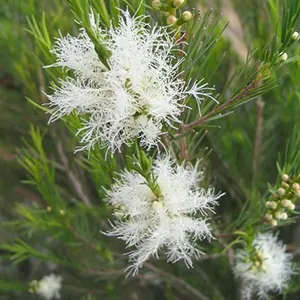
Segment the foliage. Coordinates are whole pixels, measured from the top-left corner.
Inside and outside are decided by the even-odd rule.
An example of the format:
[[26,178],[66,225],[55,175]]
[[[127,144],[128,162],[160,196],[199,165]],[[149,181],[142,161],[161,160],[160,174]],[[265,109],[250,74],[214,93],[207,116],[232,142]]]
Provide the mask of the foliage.
[[[192,108],[184,112],[179,130],[171,129],[163,142],[180,164],[187,160],[195,164],[200,157],[205,170],[205,188],[211,185],[227,194],[220,199],[216,214],[212,219],[212,230],[216,240],[200,243],[206,254],[194,263],[194,269],[186,269],[183,263],[167,264],[164,259],[147,261],[137,277],[124,279],[127,259],[122,241],[102,235],[109,227],[107,220],[115,209],[106,204],[106,192],[123,169],[134,170],[143,176],[154,193],[160,192],[151,170],[152,161],[157,155],[157,148],[144,153],[137,144],[123,148],[121,153],[107,154],[106,149],[97,148],[87,153],[72,153],[79,137],[74,134],[81,125],[81,120],[75,113],[63,118],[63,122],[47,125],[49,117],[45,94],[51,93],[58,78],[73,76],[72,71],[43,67],[54,63],[55,57],[50,51],[56,37],[69,33],[76,36],[80,27],[84,27],[95,46],[97,53],[103,64],[109,67],[107,61],[110,55],[91,26],[90,19],[91,7],[103,28],[116,27],[121,8],[139,16],[152,15],[146,22],[166,25],[169,19],[165,12],[152,9],[150,0],[78,0],[24,1],[10,0],[0,6],[1,29],[0,34],[0,102],[5,113],[0,116],[0,161],[1,177],[0,190],[1,220],[5,223],[0,232],[1,251],[0,262],[3,271],[0,277],[0,299],[33,299],[28,290],[30,281],[43,277],[46,273],[55,272],[63,276],[62,299],[239,299],[242,286],[231,271],[236,249],[251,244],[256,232],[275,229],[264,218],[268,211],[266,205],[282,185],[282,174],[288,174],[295,182],[300,180],[300,138],[299,134],[300,94],[300,44],[291,37],[299,26],[300,4],[297,0],[275,1],[259,1],[223,0],[209,1],[187,0],[184,6],[175,11],[173,6],[169,12],[182,21],[182,12],[189,9],[194,13],[191,21],[179,23],[181,27],[175,27],[186,59],[180,67],[186,81],[204,79],[215,88],[218,102],[204,101],[200,112],[195,101],[187,98],[187,104]],[[292,218],[279,223],[280,234],[297,263],[299,252],[299,245],[297,212],[292,212]],[[300,291],[299,279],[296,275],[284,293],[284,299],[298,299]],[[248,54],[237,51],[239,42],[248,50]],[[239,27],[243,30],[236,34],[233,29]],[[170,10],[170,1],[162,1]],[[288,58],[283,60],[282,53],[287,53]]]

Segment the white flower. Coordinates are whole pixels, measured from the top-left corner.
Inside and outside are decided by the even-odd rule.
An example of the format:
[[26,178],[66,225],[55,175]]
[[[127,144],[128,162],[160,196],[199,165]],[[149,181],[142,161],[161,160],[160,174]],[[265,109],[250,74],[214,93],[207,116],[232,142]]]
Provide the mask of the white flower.
[[197,167],[187,166],[174,166],[169,157],[157,159],[152,168],[153,178],[155,178],[156,189],[150,189],[143,177],[136,172],[124,171],[117,182],[112,186],[112,190],[107,192],[107,201],[116,208],[115,213],[117,220],[111,223],[113,229],[106,234],[110,236],[116,236],[125,241],[128,248],[135,245],[136,249],[129,252],[129,261],[133,264],[127,269],[135,275],[140,267],[152,256],[158,257],[160,249],[166,254],[168,262],[176,262],[182,259],[188,267],[192,267],[192,257],[198,258],[202,253],[196,246],[196,240],[211,239],[212,235],[209,227],[207,213],[209,211],[213,212],[213,206],[217,204],[216,200],[222,196],[221,194],[215,195],[212,188],[206,190],[198,186],[203,177],[202,172],[197,172]]
[[270,233],[263,234],[258,234],[253,241],[252,246],[252,254],[247,249],[239,250],[236,256],[236,263],[234,269],[235,275],[243,279],[245,286],[244,299],[251,299],[251,294],[256,293],[260,299],[264,299],[267,295],[267,293],[273,291],[282,292],[294,271],[291,259],[292,259],[292,255],[285,252],[287,247],[277,240],[277,236]]
[[49,95],[52,116],[50,122],[58,119],[73,112],[81,116],[84,121],[83,127],[79,131],[82,136],[81,140],[82,146],[79,150],[87,149],[89,150],[98,144],[102,147],[107,147],[113,152],[120,149],[122,144],[131,144],[135,138],[139,138],[143,147],[150,147],[158,144],[163,125],[175,127],[172,123],[180,123],[178,118],[185,107],[185,99],[189,96],[195,98],[198,104],[206,97],[214,99],[211,94],[212,89],[200,82],[191,84],[180,78],[179,67],[184,59],[178,59],[176,48],[178,44],[174,35],[168,32],[168,28],[155,26],[151,28],[145,21],[146,17],[131,17],[128,11],[122,12],[117,29],[112,26],[109,30],[103,30],[99,28],[94,16],[91,16],[92,27],[101,42],[111,55],[108,60],[109,70],[104,66],[99,59],[94,45],[83,28],[77,37],[68,36],[57,39],[52,51],[57,57],[57,62],[51,66],[65,68],[74,72],[76,79],[68,78],[65,81],[61,80],[53,95]]
[[47,300],[55,299],[59,299],[60,297],[60,291],[62,284],[61,285],[62,279],[62,277],[54,274],[49,274],[51,275],[44,276],[38,283],[36,289],[36,294]]

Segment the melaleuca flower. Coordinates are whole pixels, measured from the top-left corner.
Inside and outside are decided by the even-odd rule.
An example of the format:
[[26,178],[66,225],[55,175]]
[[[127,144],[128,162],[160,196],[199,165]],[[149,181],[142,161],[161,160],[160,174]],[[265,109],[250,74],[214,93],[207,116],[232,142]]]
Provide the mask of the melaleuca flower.
[[212,235],[208,222],[207,212],[213,212],[213,208],[221,194],[215,195],[213,187],[206,190],[199,186],[204,174],[196,169],[199,167],[176,165],[166,156],[155,161],[152,167],[152,174],[155,179],[155,188],[150,188],[144,177],[137,172],[124,171],[120,174],[120,178],[107,193],[107,201],[115,207],[115,221],[111,222],[112,228],[106,235],[116,236],[125,241],[128,248],[134,245],[135,249],[128,253],[131,266],[127,269],[135,275],[139,268],[152,256],[158,257],[160,251],[166,254],[168,262],[176,262],[182,259],[188,267],[192,267],[192,257],[198,258],[202,253],[196,246],[197,240],[211,239]]
[[181,79],[178,70],[184,59],[176,55],[178,46],[174,33],[170,34],[166,28],[156,26],[152,28],[146,22],[146,17],[131,17],[128,11],[122,13],[117,28],[112,27],[108,30],[101,30],[93,16],[91,19],[92,27],[101,42],[110,53],[108,61],[109,68],[105,67],[98,57],[93,43],[83,28],[77,37],[68,36],[57,39],[52,51],[57,57],[57,62],[51,66],[66,68],[74,72],[76,78],[67,78],[65,81],[61,80],[53,95],[49,95],[52,116],[50,122],[74,112],[83,118],[83,124],[80,130],[82,147],[78,150],[91,149],[98,143],[101,147],[107,147],[113,152],[119,149],[123,143],[130,145],[137,137],[145,148],[158,144],[164,125],[173,126],[180,122],[178,118],[185,107],[185,99],[189,96],[195,98],[198,104],[206,97],[213,99],[211,93],[212,89],[202,82],[188,83]]
[[281,292],[286,286],[291,276],[294,272],[292,262],[292,255],[285,252],[287,247],[277,240],[277,236],[270,233],[258,234],[253,241],[251,249],[245,249],[237,251],[236,262],[234,269],[235,275],[239,277],[244,281],[245,288],[244,299],[251,299],[251,296],[255,293],[260,299],[264,299],[267,295],[268,292]]
[[36,280],[32,281],[30,285],[31,286],[30,290],[31,290],[44,299],[49,300],[55,299],[59,299],[60,297],[60,291],[62,284],[61,285],[62,279],[62,277],[54,274],[49,274],[51,275],[44,276],[40,281],[36,281]]

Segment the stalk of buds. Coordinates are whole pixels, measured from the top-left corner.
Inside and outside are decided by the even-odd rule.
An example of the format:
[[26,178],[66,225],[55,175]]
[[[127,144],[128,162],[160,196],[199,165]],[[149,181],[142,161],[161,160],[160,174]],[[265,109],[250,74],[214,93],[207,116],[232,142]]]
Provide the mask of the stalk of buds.
[[300,179],[300,175],[292,177],[287,174],[281,175],[281,186],[277,189],[276,193],[273,193],[272,198],[265,203],[267,211],[264,217],[265,221],[269,223],[274,227],[277,226],[279,221],[283,220],[287,220],[290,214],[295,210],[295,206],[294,202],[300,198],[300,185],[299,183]]
[[178,14],[177,10],[182,7],[183,7],[186,2],[186,0],[172,0],[168,2],[168,4],[163,3],[159,0],[153,0],[152,3],[152,8],[157,11],[161,11],[165,13],[166,15],[166,21],[168,25],[180,26],[187,22],[188,22],[192,19],[193,15],[190,11],[184,11],[178,18]]

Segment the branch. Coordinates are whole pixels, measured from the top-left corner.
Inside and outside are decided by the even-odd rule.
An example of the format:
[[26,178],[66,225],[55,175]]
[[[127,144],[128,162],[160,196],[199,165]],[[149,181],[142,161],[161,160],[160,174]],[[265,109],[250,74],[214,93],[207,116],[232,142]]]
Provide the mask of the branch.
[[227,101],[221,105],[215,107],[214,109],[204,116],[188,124],[183,124],[181,125],[182,129],[180,135],[185,132],[208,121],[209,121],[209,119],[225,110],[230,107],[230,106],[235,104],[244,97],[251,91],[257,87],[258,87],[259,83],[255,78],[251,83],[246,86],[239,94],[232,98]]
[[[186,137],[182,137],[179,141],[179,147],[182,159],[188,161],[189,156],[188,153],[188,149],[187,144]],[[179,134],[182,134],[184,131],[184,125],[181,125],[179,129]]]
[[198,290],[192,286],[190,285],[182,279],[170,273],[160,269],[156,267],[149,263],[145,263],[144,266],[155,273],[159,274],[164,277],[164,280],[169,281],[173,284],[174,288],[178,289],[182,292],[181,288],[183,288],[198,299],[205,300],[209,300],[209,298],[204,295]]
[[[190,285],[182,279],[179,278],[172,274],[158,268],[149,263],[145,263],[144,266],[148,269],[157,274],[161,275],[165,281],[170,281],[174,286],[174,288],[178,288],[177,285],[184,289],[191,294],[199,299],[204,300],[209,300],[209,298],[208,298],[199,291]],[[69,226],[66,228],[73,234],[74,238],[80,241],[85,243],[89,248],[95,251],[98,251],[98,246],[92,243],[83,236],[77,233],[75,229],[73,227]],[[214,254],[212,255],[208,255],[201,258],[199,259],[205,259],[214,258],[220,255],[218,254]],[[118,257],[123,259],[126,258],[122,255],[115,252],[111,254]],[[93,270],[91,273],[94,272],[95,275],[100,274],[98,271]],[[117,273],[121,270],[116,270],[116,274]]]
[[64,170],[66,173],[74,189],[83,202],[89,207],[92,207],[92,204],[89,198],[87,197],[82,185],[80,181],[75,174],[76,173],[71,171],[69,167],[69,162],[64,152],[62,144],[60,140],[56,137],[55,138],[57,151],[64,168]]

